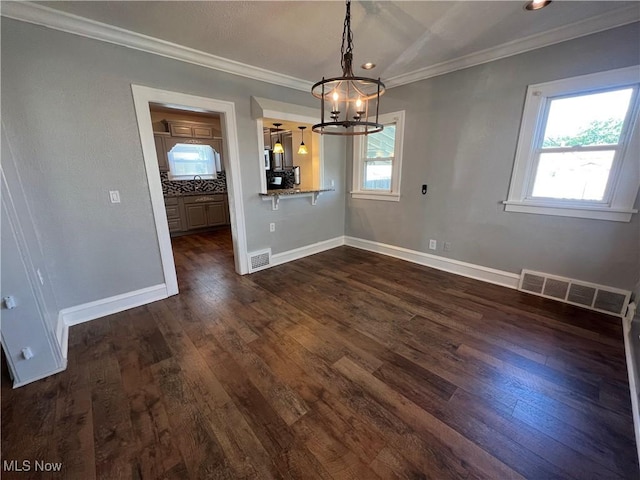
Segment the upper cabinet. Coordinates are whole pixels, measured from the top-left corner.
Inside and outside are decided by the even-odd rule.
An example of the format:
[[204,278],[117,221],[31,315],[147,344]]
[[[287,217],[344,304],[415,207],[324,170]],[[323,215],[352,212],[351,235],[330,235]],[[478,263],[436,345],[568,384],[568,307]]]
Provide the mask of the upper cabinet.
[[293,167],[294,162],[293,161],[293,147],[292,132],[286,132],[282,137],[282,141],[284,150],[283,159],[283,168],[289,168]]
[[160,172],[165,172],[169,171],[169,165],[167,155],[167,150],[165,142],[165,138],[168,138],[168,134],[163,132],[154,132],[154,138],[157,157]]
[[202,138],[210,139],[214,137],[215,131],[213,125],[201,124],[194,122],[181,122],[167,121],[168,129],[171,135],[175,137]]
[[263,136],[264,148],[270,150],[272,149],[272,142],[270,129],[263,129]]

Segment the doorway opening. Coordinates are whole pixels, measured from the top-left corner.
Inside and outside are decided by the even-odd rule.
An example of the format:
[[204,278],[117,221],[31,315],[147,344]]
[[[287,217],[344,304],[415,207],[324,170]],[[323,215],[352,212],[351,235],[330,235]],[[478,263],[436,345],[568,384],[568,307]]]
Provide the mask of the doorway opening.
[[[215,249],[232,246],[227,189],[224,145],[226,141],[222,134],[220,114],[216,113],[187,110],[151,103],[150,110],[155,145],[170,235],[172,239],[172,248],[178,272],[180,275],[180,261],[175,257],[191,247],[195,250],[206,244],[195,242],[196,238],[216,240],[209,245]],[[231,247],[231,258],[219,259],[233,266],[233,251]],[[182,281],[185,275],[183,270]]]
[[132,89],[143,153],[166,287],[168,296],[179,293],[171,237],[191,231],[200,233],[218,227],[230,230],[235,270],[240,275],[248,273],[246,239],[238,147],[238,134],[233,103],[214,99],[132,85]]

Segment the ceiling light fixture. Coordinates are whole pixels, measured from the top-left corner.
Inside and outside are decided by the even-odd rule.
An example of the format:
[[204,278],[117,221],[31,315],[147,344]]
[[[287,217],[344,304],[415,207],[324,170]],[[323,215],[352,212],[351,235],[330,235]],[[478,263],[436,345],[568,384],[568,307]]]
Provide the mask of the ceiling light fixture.
[[551,3],[551,0],[532,0],[525,4],[524,8],[529,11],[542,9]]
[[[313,85],[311,93],[321,101],[321,122],[312,126],[312,131],[322,134],[354,136],[375,133],[383,130],[383,125],[378,122],[379,100],[385,89],[385,85],[378,79],[354,76],[352,67],[353,55],[353,42],[350,17],[350,0],[346,0],[346,12],[343,30],[341,54],[342,77],[325,78]],[[330,113],[329,118],[325,120],[325,112],[328,108]]]
[[279,132],[279,127],[283,124],[281,123],[273,123],[273,124],[276,128],[277,139],[275,144],[273,148],[273,153],[279,154],[283,154],[284,153],[284,149],[280,139]]
[[370,70],[376,67],[376,64],[371,62],[367,62],[363,64],[362,63],[361,68],[366,70]]
[[298,127],[301,131],[301,143],[298,150],[298,154],[304,155],[308,154],[308,149],[306,145],[304,143],[304,130],[308,127],[304,126],[298,126]]

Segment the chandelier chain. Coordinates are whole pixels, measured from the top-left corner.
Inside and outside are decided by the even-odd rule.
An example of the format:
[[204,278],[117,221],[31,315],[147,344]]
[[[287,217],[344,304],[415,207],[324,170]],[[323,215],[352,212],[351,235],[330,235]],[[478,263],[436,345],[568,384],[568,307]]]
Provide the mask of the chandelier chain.
[[[351,58],[353,47],[353,37],[350,24],[350,0],[346,0],[346,13],[344,23],[342,40],[341,53],[341,66],[344,72],[345,68],[345,53],[350,55],[348,58]],[[346,43],[346,49],[344,48]]]

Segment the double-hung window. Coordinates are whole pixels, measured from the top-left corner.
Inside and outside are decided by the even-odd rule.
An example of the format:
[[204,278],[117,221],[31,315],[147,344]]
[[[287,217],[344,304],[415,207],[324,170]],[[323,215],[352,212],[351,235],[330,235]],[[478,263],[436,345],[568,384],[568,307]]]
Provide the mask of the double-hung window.
[[640,77],[640,66],[627,68],[529,86],[516,154],[516,159],[508,198],[504,210],[520,212],[622,221],[629,221],[634,212],[633,205],[640,183],[638,117]]
[[353,198],[398,201],[400,196],[400,180],[402,156],[402,148],[404,125],[404,111],[380,115],[379,122],[385,127],[382,131],[374,134],[364,135],[354,137],[353,167],[353,186],[351,194]]

